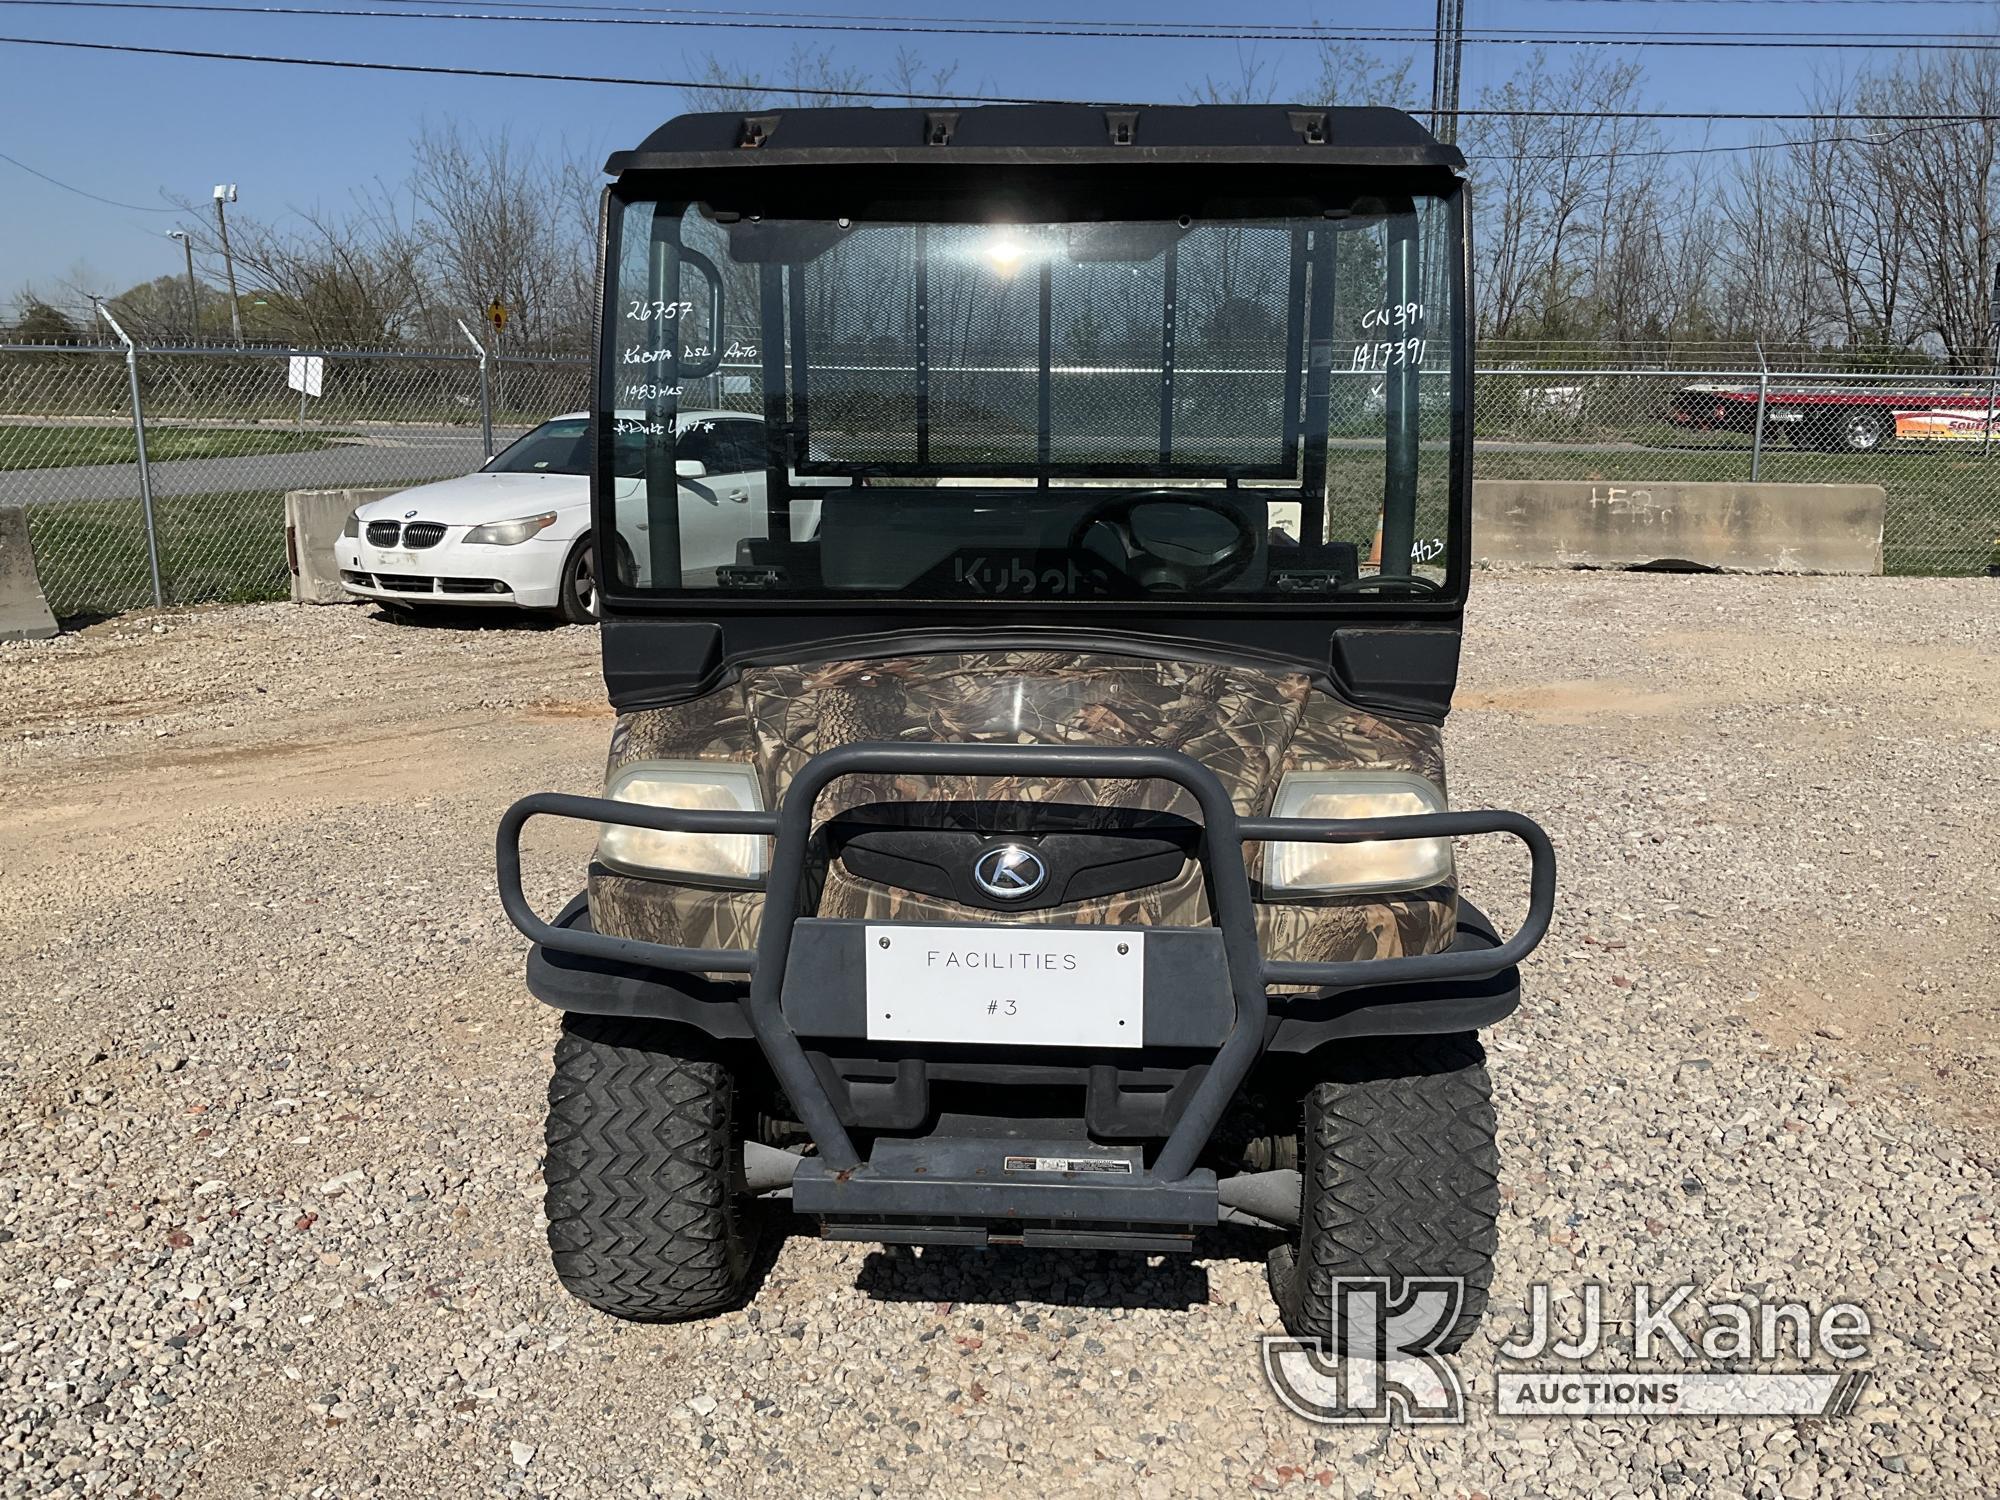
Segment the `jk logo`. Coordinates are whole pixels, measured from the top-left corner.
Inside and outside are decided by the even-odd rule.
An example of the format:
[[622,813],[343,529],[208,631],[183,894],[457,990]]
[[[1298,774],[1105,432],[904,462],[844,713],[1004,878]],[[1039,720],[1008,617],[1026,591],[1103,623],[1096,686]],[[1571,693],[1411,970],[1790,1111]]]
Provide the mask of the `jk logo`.
[[1332,1286],[1335,1337],[1330,1348],[1320,1340],[1268,1335],[1261,1340],[1261,1362],[1268,1384],[1288,1409],[1310,1421],[1332,1424],[1402,1423],[1457,1424],[1465,1421],[1464,1394],[1456,1367],[1438,1350],[1458,1319],[1464,1296],[1463,1282],[1456,1278],[1408,1278],[1392,1284],[1385,1278],[1335,1280]]

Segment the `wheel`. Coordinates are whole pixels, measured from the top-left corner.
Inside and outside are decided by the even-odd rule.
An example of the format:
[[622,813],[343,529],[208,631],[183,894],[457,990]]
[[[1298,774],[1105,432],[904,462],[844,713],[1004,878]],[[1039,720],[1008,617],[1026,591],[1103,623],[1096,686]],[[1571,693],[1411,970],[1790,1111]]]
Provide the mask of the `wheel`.
[[1836,419],[1829,427],[1830,441],[1827,446],[1846,452],[1871,452],[1886,446],[1896,435],[1894,413],[1870,408],[1855,408]]
[[1338,1049],[1335,1061],[1303,1100],[1301,1220],[1298,1241],[1274,1251],[1269,1268],[1271,1288],[1289,1332],[1337,1346],[1333,1282],[1343,1278],[1390,1278],[1392,1302],[1399,1294],[1394,1283],[1405,1277],[1453,1277],[1463,1282],[1463,1300],[1449,1332],[1436,1346],[1442,1353],[1457,1349],[1477,1326],[1492,1282],[1499,1205],[1494,1111],[1483,1051],[1475,1033],[1359,1041]]
[[746,1292],[754,1248],[742,1188],[742,1140],[735,1121],[733,1075],[702,1038],[654,1023],[570,1014],[557,1044],[546,1128],[546,1212],[554,1269],[567,1290],[589,1305],[625,1319],[671,1322],[710,1315],[734,1307]]
[[564,562],[558,596],[558,612],[564,622],[572,624],[592,624],[598,620],[598,588],[594,545],[590,533],[585,533],[572,547]]

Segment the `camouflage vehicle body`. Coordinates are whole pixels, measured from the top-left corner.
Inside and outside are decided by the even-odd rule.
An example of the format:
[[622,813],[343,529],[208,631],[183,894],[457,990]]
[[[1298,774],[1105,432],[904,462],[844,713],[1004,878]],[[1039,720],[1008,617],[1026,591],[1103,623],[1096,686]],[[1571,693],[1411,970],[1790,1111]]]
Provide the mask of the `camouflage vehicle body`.
[[[562,1013],[545,1140],[549,1243],[563,1284],[594,1307],[643,1320],[706,1316],[743,1298],[771,1198],[829,1239],[1187,1252],[1223,1221],[1271,1231],[1270,1285],[1288,1330],[1342,1340],[1341,1283],[1418,1276],[1464,1287],[1433,1348],[1468,1336],[1491,1278],[1499,1208],[1493,1101],[1476,1032],[1507,1017],[1554,906],[1553,849],[1520,813],[1448,808],[1443,747],[1469,581],[1471,356],[1464,157],[1395,111],[1249,106],[984,108],[962,110],[813,110],[684,116],[609,163],[592,476],[605,680],[617,716],[601,799],[534,793],[507,810],[498,847],[502,906],[530,939],[529,990]],[[600,825],[584,891],[550,921],[525,899],[518,835],[539,814]],[[1458,889],[1451,839],[1497,832],[1530,850],[1528,914],[1504,939]],[[698,403],[724,420],[690,433],[678,416]]]
[[[712,759],[754,766],[767,806],[777,806],[797,769],[815,754],[849,743],[908,741],[1164,747],[1188,754],[1220,775],[1238,811],[1248,817],[1268,807],[1283,775],[1300,771],[1386,770],[1413,773],[1446,790],[1440,728],[1356,709],[1313,687],[1306,674],[1077,652],[1015,651],[839,661],[746,669],[729,687],[679,704],[621,715],[613,733],[606,776],[646,759]],[[1450,944],[1459,917],[1455,883],[1415,891],[1258,903],[1260,944],[1275,957],[1333,961],[1436,952]],[[836,865],[815,867],[820,882],[808,909],[825,918],[1207,926],[1213,919],[1200,873],[1190,863],[1166,884],[1015,914],[981,911],[855,878]],[[730,948],[755,945],[763,902],[759,891],[705,889],[620,873],[596,865],[590,873],[589,902],[597,930],[674,946]],[[879,802],[1030,801],[1195,814],[1186,790],[1162,781],[1009,780],[993,783],[907,776],[846,778],[822,795],[815,822]],[[1253,880],[1261,873],[1261,849],[1247,851]]]

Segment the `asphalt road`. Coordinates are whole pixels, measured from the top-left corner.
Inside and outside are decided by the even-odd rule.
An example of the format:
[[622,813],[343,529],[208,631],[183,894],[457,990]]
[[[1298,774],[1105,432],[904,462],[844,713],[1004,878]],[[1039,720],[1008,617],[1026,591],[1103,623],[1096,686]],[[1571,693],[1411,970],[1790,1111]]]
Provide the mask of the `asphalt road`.
[[[453,426],[361,425],[342,429],[355,437],[321,450],[162,462],[149,466],[155,496],[207,493],[412,484],[470,473],[485,461],[480,430]],[[135,499],[139,496],[138,473],[134,463],[0,471],[0,505]],[[495,429],[496,446],[503,446],[526,428]]]
[[[470,473],[484,462],[481,434],[475,427],[362,424],[342,429],[354,437],[323,450],[154,463],[150,468],[155,496],[242,491],[261,491],[413,484]],[[139,495],[137,468],[130,463],[0,471],[0,505],[134,499]],[[1672,456],[1713,449],[1701,444],[1665,447],[1629,442],[1574,443],[1523,441],[1483,441],[1477,445],[1483,453],[1617,453],[1654,452]],[[527,428],[495,429],[496,447],[504,447]],[[1367,439],[1334,439],[1336,449],[1373,446]],[[1738,450],[1747,466],[1750,452]]]

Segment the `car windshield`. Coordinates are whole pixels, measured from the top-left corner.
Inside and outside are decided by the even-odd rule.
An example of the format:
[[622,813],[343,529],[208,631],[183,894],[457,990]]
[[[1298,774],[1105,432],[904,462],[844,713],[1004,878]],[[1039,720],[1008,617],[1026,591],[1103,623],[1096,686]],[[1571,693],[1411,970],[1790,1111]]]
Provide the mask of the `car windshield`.
[[[514,442],[486,464],[482,472],[587,476],[590,472],[591,445],[590,420],[584,417],[563,417],[546,422]],[[613,463],[617,477],[629,480],[644,475],[645,432],[647,425],[639,411],[618,412],[612,424],[614,434]],[[685,454],[696,453],[714,420],[697,413],[680,417],[680,443]]]
[[[1232,206],[1227,214],[1110,222],[967,222],[965,212],[925,219],[778,218],[701,204],[615,203],[598,403],[625,442],[610,495],[624,587],[656,593],[735,589],[812,598],[1287,600],[1435,594],[1459,576],[1461,540],[1452,534],[1452,445],[1464,422],[1453,376],[1460,336],[1457,198],[1416,197]],[[738,428],[729,441],[690,443],[690,408]]]
[[590,467],[589,422],[586,417],[556,419],[542,424],[513,443],[484,466],[487,472],[587,475]]

